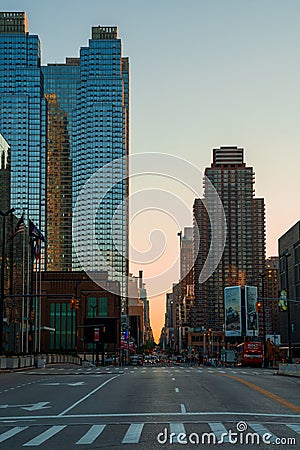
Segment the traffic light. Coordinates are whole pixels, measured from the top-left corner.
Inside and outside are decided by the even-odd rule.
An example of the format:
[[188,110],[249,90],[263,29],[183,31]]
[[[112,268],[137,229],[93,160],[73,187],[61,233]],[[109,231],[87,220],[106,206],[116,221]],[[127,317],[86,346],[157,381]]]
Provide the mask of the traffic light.
[[34,322],[35,318],[35,311],[33,310],[31,310],[30,314],[30,318],[31,322]]
[[261,312],[262,304],[260,301],[257,301],[256,306],[256,312],[259,313]]
[[75,304],[74,308],[77,309],[79,309],[80,301],[77,299],[75,299]]
[[71,298],[70,303],[70,307],[71,311],[73,309],[75,309],[75,304],[76,300],[73,298]]
[[288,307],[287,302],[287,294],[286,290],[282,290],[280,293],[280,297],[278,303],[279,308],[283,311],[287,311]]

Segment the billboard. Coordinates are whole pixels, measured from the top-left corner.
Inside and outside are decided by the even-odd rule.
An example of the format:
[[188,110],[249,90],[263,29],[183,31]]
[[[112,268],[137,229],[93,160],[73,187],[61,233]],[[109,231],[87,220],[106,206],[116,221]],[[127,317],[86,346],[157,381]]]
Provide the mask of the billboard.
[[224,289],[224,297],[225,319],[225,336],[229,337],[232,336],[241,336],[241,331],[242,326],[241,321],[241,286],[231,286]]
[[256,311],[257,295],[257,287],[253,286],[245,286],[245,304],[246,326],[246,336],[250,336],[253,337],[258,336],[258,316]]

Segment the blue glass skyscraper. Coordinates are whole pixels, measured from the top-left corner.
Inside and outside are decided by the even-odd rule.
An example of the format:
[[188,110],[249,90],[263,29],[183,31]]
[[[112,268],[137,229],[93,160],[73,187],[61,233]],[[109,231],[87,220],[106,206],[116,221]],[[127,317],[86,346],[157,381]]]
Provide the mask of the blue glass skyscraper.
[[[125,296],[124,276],[127,272],[127,222],[128,218],[126,201],[127,197],[127,168],[126,159],[128,152],[128,60],[126,65],[124,60],[122,68],[122,51],[121,42],[117,34],[117,27],[92,27],[92,37],[89,41],[88,47],[82,47],[80,53],[80,70],[81,78],[78,92],[74,126],[73,173],[73,198],[75,202],[85,184],[94,173],[113,161],[121,161],[114,166],[113,174],[107,179],[104,171],[101,177],[99,188],[103,189],[107,186],[112,186],[99,207],[96,219],[96,228],[97,245],[106,263],[102,264],[97,260],[93,260],[93,254],[88,259],[85,255],[88,241],[92,238],[89,234],[80,243],[76,250],[80,265],[80,261],[84,260],[89,270],[108,270],[110,278],[120,280],[122,293]],[[92,214],[87,204],[77,218],[75,227],[84,227],[87,215]],[[113,220],[115,226],[112,234],[112,226]],[[98,188],[95,184],[95,194]],[[74,264],[79,264],[75,259]],[[116,209],[122,205],[121,209]]]
[[[103,257],[103,261],[94,260],[92,255],[87,255],[88,242],[92,239],[89,233],[83,236],[73,252],[73,270],[108,270],[109,278],[121,282],[121,294],[126,297],[126,277],[128,273],[128,208],[127,204],[128,190],[128,167],[127,158],[129,150],[129,65],[128,58],[122,57],[122,46],[117,34],[117,27],[92,27],[92,36],[87,47],[81,47],[80,58],[67,58],[66,64],[53,64],[43,67],[45,82],[45,93],[56,94],[61,107],[67,114],[68,127],[70,138],[70,151],[72,158],[72,188],[73,208],[86,183],[99,169],[118,160],[114,168],[114,175],[108,179],[104,171],[100,177],[101,187],[112,186],[99,207],[96,219],[96,231],[97,245]],[[73,227],[75,232],[85,226],[87,215],[92,214],[87,203],[79,214]],[[112,234],[112,223],[114,223],[114,230]]]
[[11,150],[11,206],[16,208],[16,215],[20,217],[24,209],[33,222],[44,232],[46,227],[45,218],[46,199],[45,195],[46,181],[46,101],[44,97],[43,82],[43,77],[40,66],[40,42],[38,36],[29,34],[25,12],[0,12],[0,131],[10,146]]

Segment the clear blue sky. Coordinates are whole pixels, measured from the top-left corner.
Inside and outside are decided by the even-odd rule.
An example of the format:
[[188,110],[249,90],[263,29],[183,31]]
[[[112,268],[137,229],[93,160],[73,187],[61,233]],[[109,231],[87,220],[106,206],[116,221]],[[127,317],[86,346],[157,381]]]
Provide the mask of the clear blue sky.
[[277,249],[276,238],[299,219],[298,196],[300,192],[298,178],[300,162],[300,26],[300,2],[296,0],[279,1],[275,0],[230,0],[222,1],[186,0],[154,0],[150,2],[138,0],[86,0],[53,0],[49,1],[31,0],[21,1],[1,0],[1,10],[27,10],[30,32],[39,34],[42,44],[43,63],[64,61],[66,56],[76,56],[80,46],[87,44],[92,25],[118,25],[124,54],[130,57],[131,67],[131,152],[159,151],[182,156],[202,169],[211,163],[211,148],[222,145],[237,145],[245,148],[247,164],[255,166],[257,195],[266,197],[267,206],[268,254],[275,254]]
[[267,211],[267,255],[277,255],[277,238],[299,219],[300,127],[300,2],[296,0],[209,0],[153,0],[149,1],[135,0],[53,0],[49,1],[33,0],[21,1],[1,0],[1,10],[25,10],[28,16],[30,33],[39,34],[42,44],[43,62],[63,62],[66,56],[77,56],[80,46],[86,45],[92,25],[118,25],[124,54],[130,57],[131,69],[131,153],[155,151],[177,155],[187,159],[202,169],[211,163],[212,148],[224,145],[236,145],[245,148],[246,162],[256,169],[256,194],[266,199]]

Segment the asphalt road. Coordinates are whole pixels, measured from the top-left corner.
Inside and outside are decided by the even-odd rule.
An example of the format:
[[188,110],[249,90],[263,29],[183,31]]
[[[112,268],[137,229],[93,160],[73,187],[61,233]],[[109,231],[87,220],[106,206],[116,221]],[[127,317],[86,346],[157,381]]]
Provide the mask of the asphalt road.
[[168,449],[219,448],[223,449],[272,448],[300,449],[300,379],[276,376],[272,370],[259,369],[194,367],[136,367],[114,368],[84,368],[73,366],[58,367],[49,366],[44,369],[0,374],[0,449],[17,449],[38,447],[49,450],[78,449],[82,447],[89,449],[130,449],[147,450],[163,448]]

